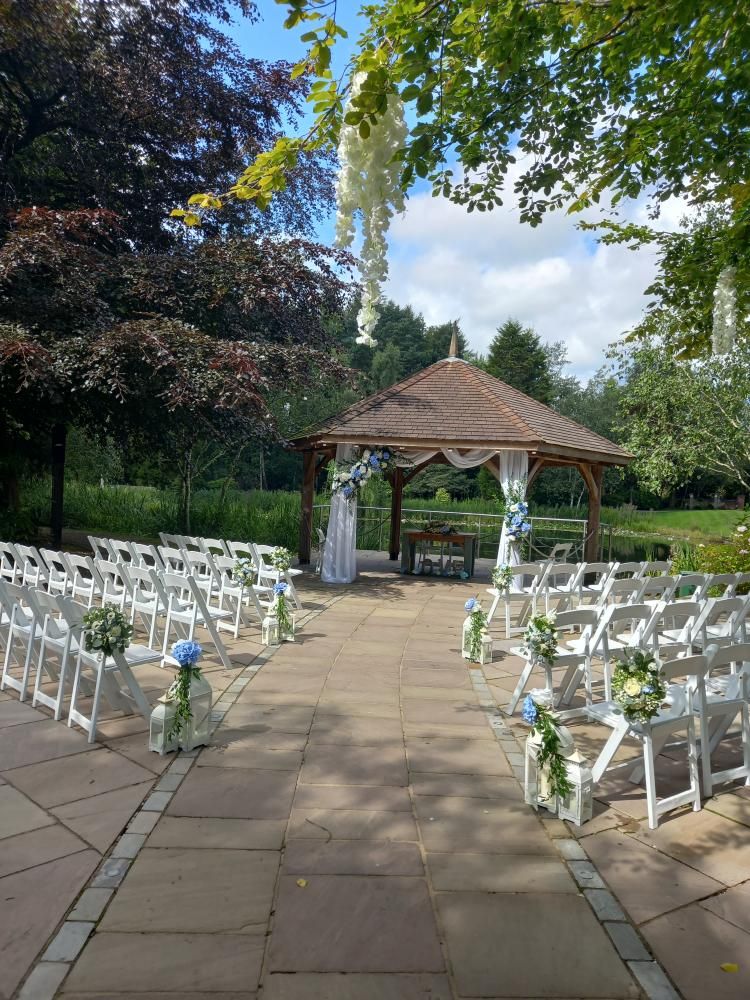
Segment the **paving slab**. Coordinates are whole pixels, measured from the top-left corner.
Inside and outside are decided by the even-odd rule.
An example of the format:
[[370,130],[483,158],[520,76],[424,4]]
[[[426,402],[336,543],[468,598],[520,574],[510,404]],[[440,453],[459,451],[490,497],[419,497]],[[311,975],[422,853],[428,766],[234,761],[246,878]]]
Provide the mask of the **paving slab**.
[[287,843],[282,870],[284,874],[305,875],[380,875],[423,876],[424,870],[418,844],[368,840],[333,840],[322,842],[312,839],[290,840]]
[[25,795],[10,785],[4,783],[0,788],[0,840],[53,824],[54,818],[40,808]]
[[[658,960],[667,968],[684,1000],[742,1000],[750,995],[750,935],[700,905],[694,904],[651,921],[643,926],[642,932]],[[734,963],[739,967],[737,972],[726,972],[720,967],[727,963]]]
[[637,924],[722,890],[722,884],[625,834],[614,831],[607,831],[587,838],[584,842],[587,853],[601,872],[605,874],[608,883],[621,903]]
[[441,853],[452,852],[460,845],[461,852],[487,854],[529,854],[558,856],[556,851],[530,807],[505,801],[439,796],[414,796],[422,840],[427,850]]
[[98,852],[87,850],[0,879],[0,986],[0,995],[10,996],[45,943],[78,894],[100,860]]
[[182,816],[257,819],[288,819],[297,778],[295,773],[263,770],[255,771],[242,768],[192,768],[169,804],[168,814]]
[[31,764],[95,750],[96,746],[88,743],[86,736],[45,716],[45,720],[18,727],[10,727],[0,731],[0,771],[4,772]]
[[423,772],[471,774],[483,774],[503,776],[509,776],[511,772],[508,760],[497,744],[470,740],[460,741],[453,739],[416,739],[406,738],[406,748],[409,770]]
[[732,793],[724,793],[704,802],[704,808],[739,823],[750,826],[750,798]]
[[423,879],[394,877],[316,876],[309,879],[306,886],[300,888],[294,876],[284,876],[280,881],[274,928],[270,943],[269,970],[273,972],[443,972],[444,965],[428,891]]
[[26,703],[22,703],[14,699],[8,700],[0,701],[0,729],[3,729],[32,722],[39,722],[49,719],[44,714]]
[[350,718],[344,716],[330,716],[321,711],[316,714],[310,734],[310,744],[373,746],[382,746],[402,742],[402,727],[399,719]]
[[100,926],[102,931],[213,933],[264,933],[271,907],[280,854],[272,851],[243,851],[219,849],[145,848],[139,854],[111,903]]
[[74,853],[88,849],[89,845],[65,828],[57,824],[8,838],[3,841],[0,853],[0,878]]
[[413,812],[408,788],[391,785],[305,785],[299,784],[294,797],[294,808],[312,808],[379,811]]
[[104,748],[95,748],[89,752],[76,754],[26,766],[7,773],[7,780],[41,805],[48,808],[90,797],[119,788],[136,785],[153,779],[153,774],[116,753]]
[[515,778],[503,776],[471,773],[423,773],[412,771],[410,775],[410,785],[416,795],[433,796],[452,796],[509,800],[517,804],[520,797],[518,783]]
[[286,826],[286,820],[259,820],[215,818],[196,818],[165,815],[159,820],[147,842],[147,847],[177,847],[203,849],[281,850]]
[[424,974],[344,974],[339,973],[290,975],[278,973],[266,976],[263,986],[263,1000],[454,1000],[447,976]]
[[72,802],[56,807],[52,811],[64,825],[70,828],[100,852],[104,853],[124,829],[135,811],[151,790],[154,778],[150,781]]
[[742,930],[750,934],[750,880],[743,884],[727,889],[726,891],[701,902],[700,905]]
[[96,933],[89,941],[64,984],[63,996],[89,993],[101,997],[114,986],[125,996],[155,995],[160,989],[182,999],[192,993],[204,992],[211,995],[254,990],[259,978],[264,942],[263,937],[232,934]]
[[472,890],[490,892],[523,893],[545,892],[550,893],[578,893],[577,886],[564,866],[556,858],[531,855],[491,855],[464,853],[439,853],[429,852],[426,856],[431,881],[435,891],[453,891]]
[[240,739],[226,741],[225,745],[208,747],[202,751],[197,762],[198,767],[239,767],[262,770],[298,771],[302,763],[302,752],[295,750],[260,748],[246,743]]
[[291,813],[288,831],[288,838],[320,840],[370,840],[415,842],[419,839],[415,821],[409,813],[378,810],[364,810],[301,808],[295,806]]
[[661,851],[714,879],[731,886],[750,878],[750,834],[745,826],[709,810],[702,810],[698,813],[690,812],[663,823],[655,830],[641,828],[633,835],[644,843],[655,846]]
[[350,785],[380,785],[407,786],[408,780],[405,755],[402,747],[396,746],[374,748],[353,746],[343,752],[336,747],[311,745],[306,752],[300,778],[301,784]]
[[467,892],[438,893],[437,900],[458,992],[464,997],[527,997],[564,996],[582,998],[638,998],[639,991],[609,938],[582,897],[563,893],[495,894]]

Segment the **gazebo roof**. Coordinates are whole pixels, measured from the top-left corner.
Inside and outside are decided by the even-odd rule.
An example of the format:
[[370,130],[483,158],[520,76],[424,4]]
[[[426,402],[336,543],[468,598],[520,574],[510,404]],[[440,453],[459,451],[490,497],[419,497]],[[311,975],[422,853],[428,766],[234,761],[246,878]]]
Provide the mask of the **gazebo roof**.
[[451,357],[435,363],[398,383],[354,404],[293,441],[297,448],[325,448],[341,443],[364,445],[385,444],[398,448],[498,448],[521,449],[553,462],[567,459],[611,465],[626,465],[633,457],[619,446],[459,358]]

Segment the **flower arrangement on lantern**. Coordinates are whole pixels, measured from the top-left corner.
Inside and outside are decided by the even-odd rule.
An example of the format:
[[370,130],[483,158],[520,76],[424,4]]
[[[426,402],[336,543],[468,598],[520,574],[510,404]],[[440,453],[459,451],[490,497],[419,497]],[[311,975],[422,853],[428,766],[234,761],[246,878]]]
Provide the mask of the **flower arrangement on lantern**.
[[270,611],[278,620],[281,638],[291,637],[294,633],[294,623],[288,609],[286,595],[288,588],[288,584],[284,582],[279,582],[274,585],[273,591],[274,597]]
[[488,624],[487,616],[483,611],[480,602],[475,596],[466,601],[464,608],[468,615],[463,629],[463,652],[466,658],[474,662],[480,662],[483,640]]
[[123,652],[130,643],[133,632],[133,627],[121,610],[112,604],[106,604],[100,608],[93,608],[86,612],[82,619],[85,650],[89,652],[100,653],[106,657],[116,651]]
[[525,656],[531,661],[545,663],[550,667],[554,665],[558,647],[557,636],[556,617],[554,612],[547,615],[536,615],[531,618],[524,633],[522,649]]
[[269,558],[273,568],[282,573],[287,571],[291,567],[293,559],[292,553],[286,547],[276,546],[270,554]]
[[246,557],[241,557],[236,560],[232,569],[232,577],[241,587],[251,587],[255,579],[256,573],[255,567],[252,560]]
[[612,687],[613,699],[622,709],[625,718],[632,722],[648,723],[658,712],[667,694],[666,685],[661,675],[661,669],[659,664],[651,653],[638,650],[629,650],[624,653],[621,661],[614,670],[612,678]]
[[177,662],[179,666],[176,678],[167,692],[167,698],[175,704],[175,713],[172,725],[167,735],[168,740],[178,737],[182,731],[192,717],[191,696],[191,685],[193,680],[201,678],[201,672],[197,664],[203,651],[199,643],[192,640],[179,640],[171,646],[171,655]]
[[532,736],[539,732],[541,743],[537,756],[537,765],[540,770],[546,769],[549,776],[549,787],[552,794],[563,800],[571,794],[572,786],[568,777],[566,761],[560,751],[561,742],[555,714],[547,707],[534,700],[531,695],[527,695],[522,706],[522,719],[531,726]]
[[495,567],[492,571],[492,582],[494,587],[502,593],[508,593],[512,585],[514,576],[514,571],[512,566],[508,564]]
[[348,500],[356,496],[373,474],[381,474],[389,469],[394,462],[396,457],[394,450],[387,447],[372,447],[363,449],[356,461],[348,468],[338,468],[333,477],[331,489],[334,493],[338,491]]

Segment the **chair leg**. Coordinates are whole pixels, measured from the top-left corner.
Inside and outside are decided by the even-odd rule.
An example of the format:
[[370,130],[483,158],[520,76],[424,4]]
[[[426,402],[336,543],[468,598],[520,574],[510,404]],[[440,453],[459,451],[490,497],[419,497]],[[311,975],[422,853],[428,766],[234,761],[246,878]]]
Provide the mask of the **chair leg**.
[[613,759],[628,730],[628,725],[625,721],[624,725],[614,728],[600,754],[592,768],[592,775],[594,783],[597,784]]
[[534,665],[532,661],[527,661],[511,698],[506,709],[507,714],[512,715],[516,708],[522,696]]
[[643,739],[643,750],[649,829],[656,829],[658,825],[658,817],[656,797],[656,787],[653,738],[651,732],[645,732]]

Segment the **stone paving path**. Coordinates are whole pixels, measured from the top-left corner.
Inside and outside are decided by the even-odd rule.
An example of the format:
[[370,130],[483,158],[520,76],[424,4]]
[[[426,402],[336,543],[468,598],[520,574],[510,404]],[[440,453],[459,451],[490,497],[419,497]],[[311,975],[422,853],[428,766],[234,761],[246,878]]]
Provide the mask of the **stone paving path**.
[[[477,998],[638,998],[699,1000],[747,997],[750,878],[749,800],[735,789],[711,801],[704,812],[676,818],[650,836],[640,821],[643,791],[604,787],[594,820],[579,831],[533,813],[522,802],[519,747],[491,700],[503,702],[522,664],[502,652],[484,676],[460,660],[457,638],[470,585],[387,576],[374,571],[352,588],[317,588],[308,578],[303,591],[308,606],[324,610],[308,619],[298,643],[285,645],[266,661],[256,641],[230,645],[235,672],[207,665],[223,718],[210,747],[192,756],[160,759],[146,751],[144,732],[123,733],[133,719],[105,722],[105,745],[36,765],[15,757],[7,771],[0,729],[0,794],[26,797],[10,811],[25,832],[0,832],[0,862],[22,849],[38,866],[21,871],[20,891],[0,877],[0,946],[4,952],[3,917],[13,926],[19,912],[37,914],[23,935],[9,936],[17,981],[92,874],[89,884],[19,995],[24,1000],[209,1000],[465,1000]],[[4,744],[31,747],[37,761],[79,734],[44,719],[28,719],[14,728],[37,732]],[[81,845],[67,845],[65,880],[53,876],[39,836],[54,824],[58,843],[75,834]],[[576,736],[592,754],[605,734],[583,726]],[[681,986],[677,993],[645,947],[644,938]],[[14,983],[0,962],[0,997],[12,995]],[[741,965],[735,976],[720,971],[718,956]],[[145,802],[110,851],[110,846],[145,797]],[[704,824],[691,848],[685,846],[699,821]],[[98,768],[81,766],[97,754]],[[99,782],[114,767],[109,786]],[[165,686],[157,673],[152,690]]]

